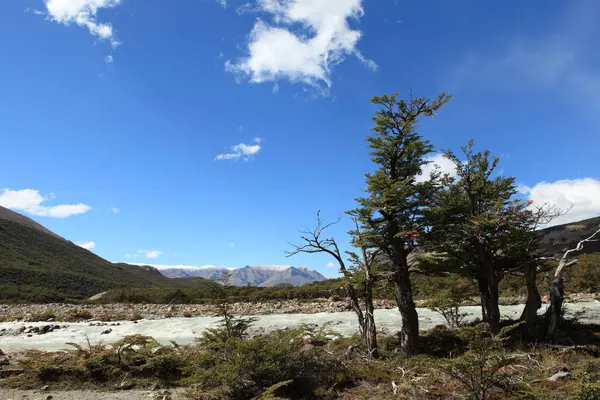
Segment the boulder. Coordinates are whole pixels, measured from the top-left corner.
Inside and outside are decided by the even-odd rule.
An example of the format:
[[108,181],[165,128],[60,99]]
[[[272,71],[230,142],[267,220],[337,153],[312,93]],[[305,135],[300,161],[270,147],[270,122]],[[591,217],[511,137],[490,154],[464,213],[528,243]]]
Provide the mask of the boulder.
[[572,376],[572,373],[568,371],[560,371],[555,374],[547,379],[549,381],[554,382],[567,380],[568,378]]

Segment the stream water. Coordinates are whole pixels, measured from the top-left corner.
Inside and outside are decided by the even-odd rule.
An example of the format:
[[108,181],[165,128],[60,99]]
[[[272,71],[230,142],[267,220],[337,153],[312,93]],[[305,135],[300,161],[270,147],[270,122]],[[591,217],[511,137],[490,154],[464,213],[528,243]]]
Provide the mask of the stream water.
[[[167,344],[172,341],[182,344],[189,344],[206,329],[214,326],[219,319],[212,317],[194,317],[190,318],[146,319],[134,323],[130,321],[121,321],[115,326],[90,326],[90,322],[74,323],[59,323],[68,327],[42,335],[33,334],[29,337],[25,334],[0,336],[0,349],[31,349],[54,350],[66,348],[65,342],[85,343],[87,337],[93,343],[112,343],[127,335],[140,334],[152,336],[162,343]],[[275,314],[255,316],[257,320],[253,325],[252,332],[262,332],[285,328],[293,328],[303,324],[325,325],[343,335],[353,335],[358,329],[355,313],[351,312],[303,314]],[[600,324],[600,301],[589,302],[567,304],[566,309],[569,314],[579,313],[582,321]],[[375,317],[379,332],[394,333],[400,329],[400,314],[395,308],[390,310],[376,310]],[[427,329],[445,322],[441,315],[425,308],[418,308],[420,329]],[[48,325],[48,323],[9,322],[0,324],[0,332],[4,330],[13,332],[21,327],[40,326]],[[523,309],[522,305],[500,307],[504,318],[517,318]],[[479,306],[463,307],[462,312],[466,313],[470,319],[480,317],[481,310]],[[112,331],[107,334],[101,334],[108,329]]]

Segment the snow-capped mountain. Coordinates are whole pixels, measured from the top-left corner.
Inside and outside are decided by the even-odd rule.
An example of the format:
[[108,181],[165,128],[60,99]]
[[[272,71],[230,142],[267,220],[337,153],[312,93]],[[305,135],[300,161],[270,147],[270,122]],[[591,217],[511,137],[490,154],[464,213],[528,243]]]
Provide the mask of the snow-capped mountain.
[[229,268],[211,265],[198,267],[178,265],[174,266],[154,265],[149,265],[156,268],[164,275],[170,278],[191,278],[191,277],[215,280],[221,279],[226,272],[231,273],[230,284],[236,286],[248,286],[246,285],[266,287],[286,284],[298,286],[327,279],[315,270],[303,267],[296,267],[288,265],[246,266],[242,268]]

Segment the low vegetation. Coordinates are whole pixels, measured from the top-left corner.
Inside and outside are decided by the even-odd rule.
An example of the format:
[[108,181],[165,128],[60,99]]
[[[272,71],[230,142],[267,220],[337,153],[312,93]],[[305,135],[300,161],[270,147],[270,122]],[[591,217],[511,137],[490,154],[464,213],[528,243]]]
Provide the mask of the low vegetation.
[[[566,320],[560,340],[552,346],[532,346],[521,342],[514,326],[507,321],[501,335],[491,337],[486,324],[467,325],[456,329],[440,326],[421,334],[421,356],[406,359],[401,355],[397,336],[379,336],[380,350],[378,359],[371,358],[358,337],[340,338],[325,329],[305,326],[298,329],[278,331],[258,336],[224,334],[225,326],[200,337],[196,343],[186,346],[160,344],[150,337],[139,335],[128,336],[111,345],[87,343],[83,345],[69,344],[60,352],[27,351],[13,362],[13,367],[23,369],[24,373],[0,381],[3,387],[38,389],[48,384],[52,390],[82,388],[108,390],[185,387],[189,398],[198,400],[219,399],[227,400],[268,399],[340,399],[351,400],[412,398],[427,399],[598,399],[600,377],[597,346],[600,342],[600,328]],[[547,379],[562,371],[563,378],[553,381]]]

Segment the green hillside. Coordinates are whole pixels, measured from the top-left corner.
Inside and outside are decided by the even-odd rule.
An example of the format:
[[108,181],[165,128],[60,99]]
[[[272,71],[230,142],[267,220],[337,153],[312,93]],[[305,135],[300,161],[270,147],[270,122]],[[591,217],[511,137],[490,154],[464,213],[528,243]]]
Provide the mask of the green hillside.
[[[30,224],[28,218],[27,225],[14,218],[0,218],[0,302],[13,302],[18,301],[39,302],[83,299],[112,288],[122,288],[168,286],[170,281],[153,268],[111,263],[84,249],[45,230]],[[8,211],[4,208],[2,216],[6,216]]]

